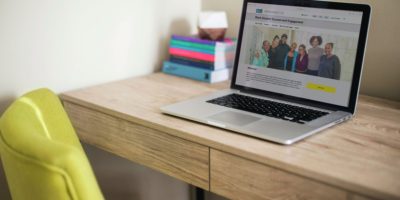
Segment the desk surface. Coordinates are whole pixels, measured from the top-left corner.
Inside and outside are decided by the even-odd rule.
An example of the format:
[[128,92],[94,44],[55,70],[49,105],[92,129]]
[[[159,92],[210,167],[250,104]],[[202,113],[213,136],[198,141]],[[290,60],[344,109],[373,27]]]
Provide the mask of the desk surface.
[[228,87],[228,83],[208,84],[158,73],[152,75],[110,83],[65,93],[61,95],[64,102],[68,102],[88,108],[163,132],[223,152],[263,164],[326,184],[367,196],[385,199],[400,199],[400,103],[361,95],[356,117],[349,122],[339,125],[291,146],[283,146],[182,119],[165,115],[160,112],[160,107],[173,103]]

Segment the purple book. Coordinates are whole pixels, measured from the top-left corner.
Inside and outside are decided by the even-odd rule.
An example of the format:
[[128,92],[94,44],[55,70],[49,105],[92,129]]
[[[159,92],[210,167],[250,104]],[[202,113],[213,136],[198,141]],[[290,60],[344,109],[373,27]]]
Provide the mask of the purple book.
[[234,41],[231,39],[225,39],[224,41],[215,41],[199,39],[198,37],[194,36],[186,36],[172,35],[172,39],[184,41],[188,42],[197,43],[208,45],[216,45],[217,42],[219,42],[230,43]]

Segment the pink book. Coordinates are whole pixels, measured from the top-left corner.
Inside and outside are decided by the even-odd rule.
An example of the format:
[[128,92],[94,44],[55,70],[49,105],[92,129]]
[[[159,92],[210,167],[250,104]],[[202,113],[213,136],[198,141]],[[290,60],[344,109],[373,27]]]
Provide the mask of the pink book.
[[172,55],[186,57],[188,58],[201,60],[210,62],[214,62],[215,60],[215,56],[210,54],[201,53],[192,51],[175,48],[169,48],[169,53]]

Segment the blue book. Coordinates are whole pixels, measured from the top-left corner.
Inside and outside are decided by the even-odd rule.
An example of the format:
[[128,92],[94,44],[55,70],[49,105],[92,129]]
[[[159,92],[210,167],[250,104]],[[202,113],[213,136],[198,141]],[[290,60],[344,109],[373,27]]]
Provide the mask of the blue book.
[[190,59],[182,57],[174,56],[171,55],[169,60],[174,63],[180,64],[182,65],[186,65],[195,67],[210,70],[216,70],[214,63],[202,61],[194,60],[195,59]]
[[230,69],[226,68],[227,69],[215,70],[215,71],[204,69],[199,68],[186,65],[182,65],[180,64],[167,61],[165,61],[163,65],[163,67],[162,71],[165,73],[178,76],[192,79],[196,80],[210,83],[214,83],[224,81],[229,79],[230,75]]

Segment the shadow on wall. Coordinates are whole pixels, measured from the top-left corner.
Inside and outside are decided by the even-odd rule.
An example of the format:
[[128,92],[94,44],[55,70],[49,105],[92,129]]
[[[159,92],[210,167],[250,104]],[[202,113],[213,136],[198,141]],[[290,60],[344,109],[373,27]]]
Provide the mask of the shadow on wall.
[[12,102],[16,99],[16,97],[6,96],[5,97],[3,96],[0,100],[0,116],[2,115],[5,110],[6,110],[8,106],[10,106]]
[[171,23],[167,32],[167,34],[163,34],[159,39],[159,44],[160,46],[158,54],[159,62],[161,63],[157,63],[158,68],[154,69],[154,71],[160,71],[163,62],[168,59],[168,50],[170,38],[173,34],[186,35],[190,35],[191,33],[191,26],[189,22],[186,18],[180,18],[171,22]]
[[11,196],[10,195],[8,186],[5,176],[3,167],[1,161],[0,163],[0,199],[5,200],[11,200]]
[[[1,161],[0,163],[0,199],[5,200],[11,200],[11,196],[10,195],[9,190],[5,176],[3,167]],[[8,96],[10,97],[1,98],[0,101],[0,117],[3,113],[12,102],[14,101],[15,97],[14,97]]]

